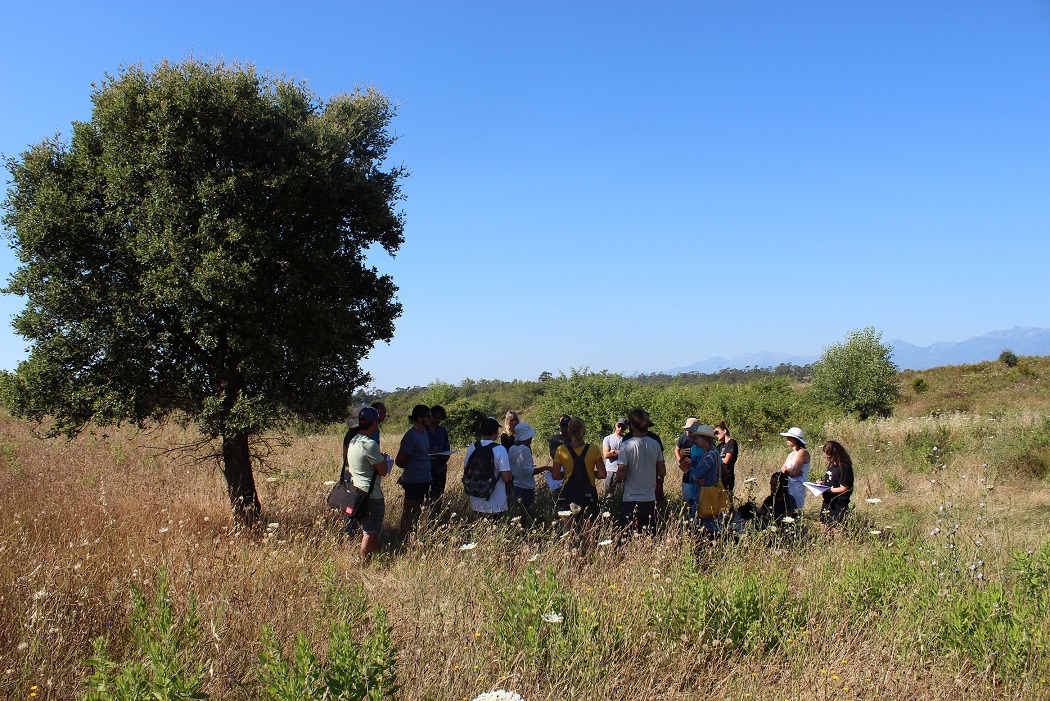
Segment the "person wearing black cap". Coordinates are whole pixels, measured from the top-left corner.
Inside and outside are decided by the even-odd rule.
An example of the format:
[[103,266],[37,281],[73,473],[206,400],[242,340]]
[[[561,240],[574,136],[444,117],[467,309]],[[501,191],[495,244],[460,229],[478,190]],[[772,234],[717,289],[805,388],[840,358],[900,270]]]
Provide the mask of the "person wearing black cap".
[[616,420],[614,432],[603,438],[602,449],[607,475],[604,483],[606,495],[611,494],[619,484],[616,479],[617,463],[620,448],[625,436],[629,431],[629,422],[624,416]]
[[389,470],[388,456],[381,453],[378,443],[370,437],[378,424],[378,414],[373,407],[363,407],[358,413],[355,423],[360,430],[350,439],[346,452],[346,469],[355,487],[370,493],[367,511],[362,517],[348,517],[346,525],[347,536],[352,536],[354,530],[358,524],[364,534],[360,548],[362,562],[366,564],[378,547],[385,514],[385,503],[380,483]]
[[566,415],[559,416],[558,424],[559,430],[550,437],[549,442],[549,450],[551,459],[553,460],[557,452],[558,447],[571,442],[571,437],[569,434],[569,429],[570,417]]

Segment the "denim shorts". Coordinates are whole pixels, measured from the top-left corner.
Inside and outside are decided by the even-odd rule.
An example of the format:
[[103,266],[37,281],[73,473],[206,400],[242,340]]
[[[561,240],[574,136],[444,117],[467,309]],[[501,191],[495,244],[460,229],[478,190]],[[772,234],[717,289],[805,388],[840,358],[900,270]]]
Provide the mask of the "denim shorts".
[[361,519],[348,517],[345,529],[347,535],[352,535],[357,526],[360,526],[364,534],[371,535],[377,535],[381,533],[385,515],[385,499],[370,499],[368,511]]

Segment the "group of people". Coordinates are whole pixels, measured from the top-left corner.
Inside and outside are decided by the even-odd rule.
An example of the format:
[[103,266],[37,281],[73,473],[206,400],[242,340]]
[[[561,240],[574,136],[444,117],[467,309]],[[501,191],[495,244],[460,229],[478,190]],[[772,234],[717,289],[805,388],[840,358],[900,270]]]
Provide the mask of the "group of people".
[[[537,465],[531,446],[537,432],[514,411],[508,411],[502,424],[492,416],[481,421],[478,440],[466,448],[463,475],[479,473],[491,476],[489,483],[468,491],[471,511],[493,518],[514,510],[527,528],[533,521],[538,476],[543,476],[556,495],[555,509],[567,521],[585,529],[597,522],[603,507],[617,510],[617,524],[622,531],[652,532],[656,528],[659,505],[666,504],[663,485],[667,475],[663,444],[653,432],[649,413],[639,407],[616,421],[614,432],[604,437],[600,447],[585,440],[587,428],[583,418],[561,415],[557,431],[548,440],[550,464]],[[398,481],[405,493],[400,525],[402,539],[412,531],[425,503],[437,503],[445,492],[450,447],[443,406],[416,405],[408,418],[411,426],[402,438],[395,458],[379,450],[379,426],[386,417],[386,407],[378,403],[355,410],[347,421],[348,430],[344,442],[344,471],[358,489],[369,492],[367,512],[347,521],[348,534],[358,525],[363,533],[361,553],[365,561],[376,550],[385,512],[380,481],[395,465],[403,471]],[[811,461],[802,429],[793,427],[781,434],[791,449],[782,467],[771,475],[770,493],[760,507],[742,508],[732,514],[739,446],[724,421],[712,427],[690,416],[673,450],[682,481],[684,513],[708,534],[720,531],[727,523],[756,517],[778,522],[795,517],[804,506]],[[851,458],[840,443],[830,440],[822,447],[828,470],[818,483],[824,502],[820,518],[827,523],[841,522],[847,514],[854,481]],[[603,485],[604,498],[599,496],[598,485]]]

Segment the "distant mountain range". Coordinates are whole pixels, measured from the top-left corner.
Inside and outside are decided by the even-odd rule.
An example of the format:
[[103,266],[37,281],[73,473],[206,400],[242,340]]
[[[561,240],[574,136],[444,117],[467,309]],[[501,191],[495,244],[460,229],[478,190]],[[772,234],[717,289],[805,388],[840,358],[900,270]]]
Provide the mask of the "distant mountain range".
[[[922,370],[945,365],[969,364],[996,359],[1003,350],[1008,348],[1018,355],[1050,355],[1050,329],[1027,327],[1017,327],[1007,330],[995,331],[959,342],[938,342],[923,348],[899,339],[887,342],[894,350],[892,359],[902,369]],[[690,365],[667,370],[667,375],[694,372],[709,374],[728,368],[743,369],[747,367],[764,368],[783,364],[804,365],[817,361],[819,356],[796,355],[772,352],[743,353],[728,359],[719,356],[700,361]]]

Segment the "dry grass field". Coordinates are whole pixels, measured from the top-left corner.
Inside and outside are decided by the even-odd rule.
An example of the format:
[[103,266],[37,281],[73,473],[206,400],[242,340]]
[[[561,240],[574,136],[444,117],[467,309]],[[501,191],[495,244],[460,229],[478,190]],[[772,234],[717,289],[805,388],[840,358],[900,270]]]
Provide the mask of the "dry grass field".
[[[160,656],[204,675],[199,689],[216,699],[294,698],[260,662],[265,626],[290,657],[300,632],[319,669],[332,654],[332,626],[342,619],[365,620],[349,634],[372,654],[395,660],[400,699],[460,700],[494,689],[513,690],[526,699],[1033,699],[1050,698],[1050,498],[1045,469],[1050,460],[1046,367],[1041,365],[1006,388],[965,389],[965,372],[925,373],[931,388],[921,395],[909,389],[897,417],[877,422],[829,422],[818,439],[837,437],[853,451],[858,481],[850,525],[832,532],[819,525],[815,500],[807,500],[805,517],[789,531],[751,533],[736,542],[700,544],[673,519],[657,539],[637,538],[623,546],[585,546],[550,523],[551,504],[542,492],[547,527],[524,532],[516,522],[470,522],[455,478],[443,513],[428,515],[412,544],[399,548],[392,534],[371,566],[364,569],[324,504],[325,482],[336,477],[341,432],[298,437],[274,452],[258,478],[265,517],[256,528],[241,529],[232,522],[218,469],[164,449],[192,439],[174,426],[143,432],[120,429],[68,441],[41,441],[24,422],[0,417],[0,698],[70,699],[86,694],[94,639],[102,636],[110,660],[141,659],[142,629],[163,627],[188,633]],[[782,461],[787,449],[775,437],[761,446],[744,444],[738,471],[738,496],[764,497],[769,472]],[[134,612],[136,590],[149,610],[170,599],[173,620],[144,620]],[[401,511],[400,489],[389,481],[386,526],[393,534]],[[952,391],[976,394],[964,412],[944,410]],[[400,431],[391,425],[384,435],[384,449],[394,453]],[[611,522],[605,521],[596,542],[613,538]],[[812,476],[824,470],[818,456]]]

